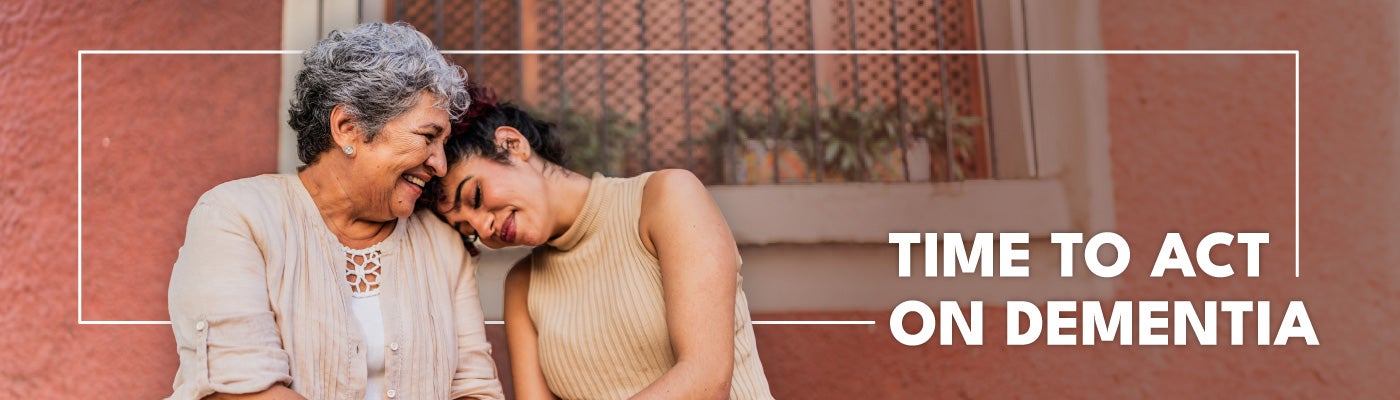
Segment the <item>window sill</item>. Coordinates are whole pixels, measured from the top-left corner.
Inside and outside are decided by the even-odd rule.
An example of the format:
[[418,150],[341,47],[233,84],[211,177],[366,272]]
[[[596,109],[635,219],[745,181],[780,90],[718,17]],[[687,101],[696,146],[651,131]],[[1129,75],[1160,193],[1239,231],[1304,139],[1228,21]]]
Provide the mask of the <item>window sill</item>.
[[737,242],[741,245],[839,243],[887,243],[889,232],[958,232],[968,235],[979,232],[1028,232],[1034,237],[1047,237],[1052,232],[1074,231],[1068,201],[1063,184],[1053,180],[991,180],[954,183],[866,183],[739,186],[710,186],[710,191],[724,214]]

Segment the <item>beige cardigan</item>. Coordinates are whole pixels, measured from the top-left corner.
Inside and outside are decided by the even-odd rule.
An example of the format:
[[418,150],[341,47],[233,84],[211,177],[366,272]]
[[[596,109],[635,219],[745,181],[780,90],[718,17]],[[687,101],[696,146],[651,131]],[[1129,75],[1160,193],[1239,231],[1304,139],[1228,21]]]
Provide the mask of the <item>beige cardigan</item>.
[[[349,309],[350,289],[345,283],[344,256],[338,240],[327,228],[312,199],[296,175],[266,175],[227,182],[205,193],[191,211],[184,244],[171,274],[169,308],[180,361],[171,399],[198,399],[215,392],[256,393],[280,381],[310,399],[363,399],[366,382],[364,335]],[[382,242],[381,297],[386,346],[385,399],[503,398],[485,334],[474,269],[457,233],[425,211],[399,220],[392,234]]]

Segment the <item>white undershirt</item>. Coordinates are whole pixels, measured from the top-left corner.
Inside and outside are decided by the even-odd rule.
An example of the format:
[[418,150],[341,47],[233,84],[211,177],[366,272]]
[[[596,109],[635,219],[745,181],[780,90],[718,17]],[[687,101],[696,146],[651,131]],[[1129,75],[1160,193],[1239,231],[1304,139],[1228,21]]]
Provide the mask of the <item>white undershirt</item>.
[[351,310],[361,327],[364,334],[367,377],[365,400],[380,400],[384,391],[385,363],[384,353],[385,345],[384,327],[380,301],[379,275],[382,267],[380,260],[382,253],[377,244],[366,249],[353,249],[343,247],[346,257],[346,282],[352,288]]
[[368,371],[365,400],[379,400],[384,390],[384,383],[385,369],[384,358],[385,340],[379,295],[370,297],[356,297],[351,299],[351,307],[354,315],[361,325],[365,338],[365,352],[367,372]]

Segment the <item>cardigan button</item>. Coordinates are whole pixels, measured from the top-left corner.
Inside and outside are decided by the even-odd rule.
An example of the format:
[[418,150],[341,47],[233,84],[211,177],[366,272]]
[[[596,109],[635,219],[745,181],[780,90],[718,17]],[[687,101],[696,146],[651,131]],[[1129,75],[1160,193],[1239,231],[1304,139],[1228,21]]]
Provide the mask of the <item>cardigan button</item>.
[[386,397],[391,398],[396,398],[397,393],[394,389],[390,389],[385,392]]
[[391,344],[390,342],[389,348],[393,351],[398,351],[399,349],[399,344],[396,342],[392,342]]

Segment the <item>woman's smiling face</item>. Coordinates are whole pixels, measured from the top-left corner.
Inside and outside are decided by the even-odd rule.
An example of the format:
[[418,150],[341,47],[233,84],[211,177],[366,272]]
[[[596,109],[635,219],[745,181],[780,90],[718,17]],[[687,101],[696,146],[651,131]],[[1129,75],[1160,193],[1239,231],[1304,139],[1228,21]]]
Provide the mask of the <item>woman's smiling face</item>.
[[[494,249],[515,246],[536,246],[544,244],[555,234],[554,215],[545,198],[547,194],[543,173],[528,163],[528,145],[520,140],[508,145],[526,147],[523,152],[518,148],[512,149],[505,163],[492,160],[485,156],[475,155],[455,163],[442,179],[442,193],[434,202],[435,211],[449,224],[466,236],[478,235],[482,244]],[[517,135],[513,129],[503,128]]]
[[353,176],[362,183],[358,194],[365,200],[373,215],[401,218],[411,215],[426,183],[435,176],[442,176],[446,169],[443,144],[450,130],[450,119],[447,111],[434,105],[438,97],[424,91],[419,97],[418,103],[406,112],[386,122],[375,139],[367,143],[358,143],[354,156],[356,160],[350,167],[355,170]]

